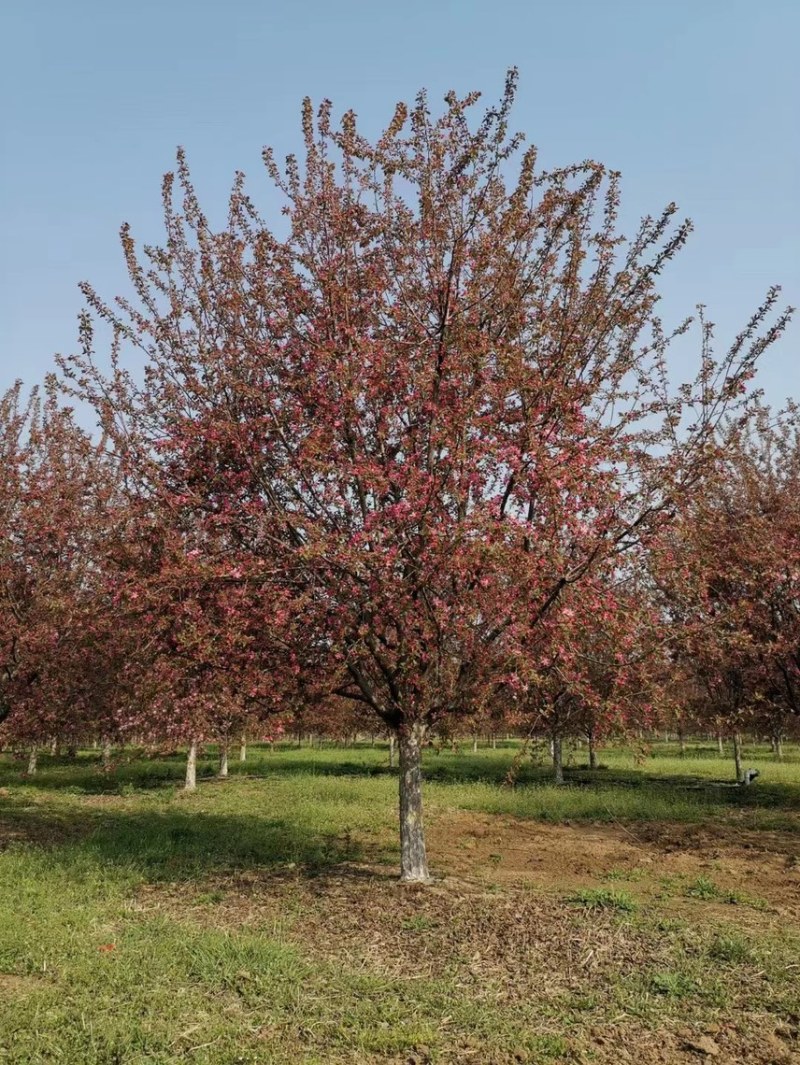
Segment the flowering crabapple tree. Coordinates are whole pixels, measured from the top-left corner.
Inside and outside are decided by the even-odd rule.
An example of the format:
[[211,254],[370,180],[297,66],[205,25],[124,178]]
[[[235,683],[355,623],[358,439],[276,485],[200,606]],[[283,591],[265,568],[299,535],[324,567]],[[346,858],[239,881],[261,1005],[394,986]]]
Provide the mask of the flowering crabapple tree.
[[[280,675],[268,654],[275,649],[275,638],[266,639],[271,625],[260,598],[260,584],[243,580],[242,570],[231,561],[230,550],[209,551],[210,529],[200,536],[183,515],[169,512],[169,497],[156,490],[139,499],[129,497],[124,528],[107,554],[108,579],[125,631],[138,633],[137,649],[126,658],[122,689],[127,693],[124,729],[149,743],[188,744],[186,790],[195,790],[198,749],[205,742],[219,744],[219,776],[228,777],[229,746],[249,729],[262,734],[281,705],[275,677]],[[291,648],[284,647],[281,656],[291,656]]]
[[101,558],[116,492],[115,472],[103,448],[75,424],[71,411],[60,406],[56,384],[49,378],[44,389],[25,397],[20,383],[0,398],[0,717],[4,736],[31,749],[30,770],[35,771],[37,746],[58,735],[75,742],[88,736],[114,733],[113,680],[115,656],[108,619],[111,602],[105,591]]
[[746,424],[728,426],[720,459],[704,480],[703,492],[681,509],[680,516],[652,557],[653,579],[663,595],[665,608],[673,619],[675,652],[689,689],[695,693],[691,706],[697,719],[733,736],[737,779],[743,779],[739,733],[747,726],[775,733],[787,717],[800,717],[800,415],[793,405],[779,415],[759,406]]
[[539,625],[537,645],[527,648],[524,658],[516,665],[515,721],[530,734],[543,733],[550,739],[556,783],[563,783],[563,739],[583,736],[588,742],[590,768],[596,768],[596,743],[603,738],[651,725],[660,691],[660,668],[666,643],[657,611],[644,593],[638,573],[639,560],[629,559],[626,566],[602,564],[577,583],[564,590],[557,605],[550,610],[547,620]]
[[[236,177],[225,227],[213,231],[198,202],[182,153],[176,173],[163,182],[166,243],[138,250],[127,226],[121,234],[134,294],[108,304],[87,284],[82,353],[63,365],[81,394],[96,404],[105,430],[131,468],[144,468],[221,566],[224,551],[269,608],[276,597],[285,606],[294,658],[285,657],[333,693],[363,705],[399,738],[401,879],[428,881],[421,788],[421,751],[426,732],[447,718],[467,718],[494,687],[516,683],[512,670],[564,592],[604,561],[638,544],[697,482],[708,462],[716,424],[739,403],[759,356],[785,325],[773,290],[726,354],[716,361],[706,327],[697,380],[671,389],[665,361],[672,337],[656,316],[658,277],[689,236],[672,205],[625,238],[618,227],[620,176],[591,161],[547,171],[508,129],[517,80],[512,70],[500,103],[472,121],[479,94],[448,94],[437,118],[423,92],[411,107],[401,104],[376,142],[364,138],[352,111],[334,125],[330,103],[302,106],[303,158],[289,157],[283,169],[265,149],[266,172],[284,199],[285,224],[269,226]],[[111,374],[98,371],[91,323],[99,318],[113,329]],[[136,378],[125,358],[131,350],[147,364],[143,381]]]
[[0,724],[10,716],[14,700],[14,694],[20,682],[20,663],[19,630],[25,614],[19,599],[24,577],[24,564],[19,549],[12,539],[11,531],[16,527],[19,519],[24,480],[24,435],[29,413],[22,396],[22,386],[20,381],[0,398],[0,516],[2,532],[0,563],[2,570],[2,597],[0,601],[2,633],[2,656],[0,663]]

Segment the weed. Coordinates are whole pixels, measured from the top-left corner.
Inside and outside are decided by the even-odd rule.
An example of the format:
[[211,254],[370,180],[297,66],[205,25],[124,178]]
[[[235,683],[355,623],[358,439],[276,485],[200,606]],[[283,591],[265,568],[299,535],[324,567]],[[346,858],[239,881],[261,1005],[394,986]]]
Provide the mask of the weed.
[[567,896],[567,901],[572,904],[595,910],[612,910],[627,913],[632,913],[638,908],[634,899],[625,892],[602,889],[584,889]]
[[414,915],[402,921],[402,927],[406,930],[418,932],[426,931],[432,928],[434,923],[431,918],[424,915]]
[[723,892],[708,877],[700,876],[685,888],[685,895],[688,897],[701,899],[706,901],[717,900],[723,897]]
[[644,879],[646,875],[644,870],[640,868],[631,868],[629,869],[614,869],[609,871],[604,875],[604,879],[615,881],[640,882]]
[[748,943],[740,936],[735,934],[720,934],[714,938],[708,949],[708,955],[715,960],[737,964],[751,960],[753,955]]
[[198,894],[195,898],[195,903],[199,905],[214,905],[222,902],[225,898],[225,892],[220,890],[212,890]]
[[700,876],[686,888],[685,893],[687,897],[697,898],[707,901],[716,901],[733,905],[741,905],[760,910],[769,909],[768,905],[764,900],[736,890],[721,889],[710,879]]
[[650,988],[654,993],[672,998],[683,998],[693,993],[695,989],[695,982],[683,972],[663,971],[652,975],[650,979]]

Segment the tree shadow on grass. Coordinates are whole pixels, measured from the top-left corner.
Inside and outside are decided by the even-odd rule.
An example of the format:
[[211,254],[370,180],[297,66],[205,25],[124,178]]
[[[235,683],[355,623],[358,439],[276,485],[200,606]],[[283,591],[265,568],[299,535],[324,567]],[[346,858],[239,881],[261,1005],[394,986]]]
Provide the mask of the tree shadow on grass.
[[[104,771],[100,756],[89,753],[82,754],[74,760],[41,756],[36,774],[31,776],[26,775],[24,762],[10,757],[0,758],[0,787],[12,787],[21,784],[41,791],[61,791],[69,793],[94,795],[107,794],[123,794],[127,791],[148,790],[182,785],[185,777],[186,757],[181,753],[149,759],[132,751],[118,758],[109,772]],[[216,765],[200,763],[197,768],[198,780],[215,777]]]
[[[676,799],[703,809],[722,806],[737,810],[767,810],[791,814],[800,811],[800,783],[759,780],[750,787],[737,786],[727,774],[727,765],[721,762],[719,780],[694,774],[688,764],[685,774],[657,775],[643,768],[629,769],[602,767],[592,771],[585,765],[564,767],[565,790],[572,789],[595,794],[599,801],[598,814],[602,819],[604,797],[614,793],[636,794],[639,808],[652,796],[663,810],[663,799]],[[341,760],[320,758],[311,751],[294,751],[287,754],[275,753],[264,757],[250,768],[250,775],[264,778],[296,775],[343,778],[397,777],[397,771],[384,764],[366,764],[347,757],[343,751]],[[512,759],[492,755],[446,754],[441,756],[426,751],[424,763],[425,782],[448,786],[478,784],[507,788]],[[516,766],[513,776],[514,787],[517,791],[553,786],[553,769],[548,765],[537,764],[528,759]],[[581,815],[575,814],[591,820],[588,810]]]
[[[688,764],[685,774],[657,775],[642,769],[602,768],[591,770],[586,765],[564,767],[565,786],[601,792],[621,789],[647,791],[660,798],[668,793],[692,800],[740,808],[775,808],[800,811],[800,783],[759,780],[751,787],[739,787],[727,773],[727,763],[720,762],[720,779],[696,775]],[[331,777],[396,777],[398,771],[385,764],[372,764],[352,760],[343,750],[341,759],[331,760],[315,756],[314,751],[294,751],[284,754],[280,751],[265,756],[250,767],[250,775],[260,777],[301,775]],[[474,756],[467,754],[441,755],[426,751],[424,762],[425,781],[441,784],[463,785],[472,783],[499,786],[507,785],[512,760],[508,757],[495,757],[495,752]],[[515,767],[514,783],[517,788],[553,785],[553,771],[549,765],[535,764],[528,758]]]
[[[720,780],[695,775],[688,764],[684,773],[661,776],[642,769],[602,768],[590,771],[586,766],[565,767],[566,787],[596,793],[600,801],[609,792],[638,792],[640,799],[672,797],[682,799],[701,808],[708,806],[793,812],[800,811],[800,783],[759,780],[751,787],[737,787],[727,774],[727,763],[720,761]],[[89,795],[123,795],[155,789],[171,790],[183,784],[186,757],[182,753],[150,759],[124,752],[111,773],[103,773],[98,755],[87,751],[76,761],[43,758],[37,776],[25,778],[24,765],[7,757],[0,759],[0,787],[24,784],[36,790]],[[388,767],[388,750],[353,751],[331,747],[301,749],[280,745],[274,748],[252,745],[247,763],[231,762],[231,777],[256,780],[303,776],[347,779],[396,778],[398,770]],[[509,752],[483,751],[479,754],[425,751],[424,779],[442,785],[484,784],[496,787],[506,784],[512,760]],[[523,759],[516,768],[514,780],[517,790],[552,785],[552,768]],[[216,763],[212,747],[198,765],[198,778],[207,781],[215,777]]]
[[386,857],[377,847],[367,847],[347,833],[324,832],[302,822],[256,814],[216,814],[184,807],[141,811],[75,808],[55,810],[41,803],[29,806],[22,797],[0,797],[0,851],[13,844],[26,844],[48,849],[48,860],[63,864],[66,869],[89,856],[103,866],[123,868],[142,875],[149,882],[202,879],[210,874],[225,874],[257,869],[264,873],[303,875],[310,878],[347,872],[350,865],[385,861]]
[[576,787],[603,790],[619,789],[648,791],[655,796],[674,795],[687,799],[744,809],[753,808],[780,809],[788,811],[800,810],[800,784],[760,781],[750,786],[739,786],[730,778],[713,779],[688,773],[658,776],[639,770],[606,769],[592,770],[579,768],[566,771],[565,776],[568,783]]

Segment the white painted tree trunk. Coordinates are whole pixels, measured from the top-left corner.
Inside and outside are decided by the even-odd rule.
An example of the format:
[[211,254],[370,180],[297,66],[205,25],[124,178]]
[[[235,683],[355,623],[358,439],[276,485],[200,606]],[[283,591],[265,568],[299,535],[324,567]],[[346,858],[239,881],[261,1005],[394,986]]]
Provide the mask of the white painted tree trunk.
[[38,761],[38,755],[37,748],[34,744],[30,749],[27,767],[27,775],[32,776],[37,773]]
[[426,883],[430,881],[424,836],[422,790],[422,742],[425,728],[417,723],[403,728],[399,735],[399,758],[400,770],[399,781],[401,860],[401,881],[407,883]]
[[478,753],[478,739],[477,735],[473,736],[472,749],[473,753]]
[[227,738],[220,744],[219,753],[219,763],[218,776],[221,778],[227,778],[229,774],[228,757],[228,741]]
[[389,738],[389,767],[394,768],[395,764],[395,760],[396,738],[394,734],[391,734]]
[[113,749],[111,741],[109,738],[105,737],[103,741],[101,758],[103,770],[108,772],[111,768]]
[[242,734],[240,743],[240,747],[239,758],[240,762],[246,762],[247,758],[247,742],[246,735]]
[[554,735],[552,741],[554,780],[556,784],[564,784],[562,736],[558,735]]
[[723,737],[721,733],[718,733],[717,736],[718,752],[720,757],[724,757],[724,748]]
[[588,738],[589,768],[595,771],[598,767],[597,751],[593,734],[589,734]]
[[733,735],[734,760],[735,764],[736,779],[738,783],[744,782],[744,773],[742,759],[742,745],[741,736],[738,732]]
[[197,741],[192,741],[188,751],[186,769],[186,774],[184,790],[190,792],[196,790],[197,782],[196,774],[197,764]]

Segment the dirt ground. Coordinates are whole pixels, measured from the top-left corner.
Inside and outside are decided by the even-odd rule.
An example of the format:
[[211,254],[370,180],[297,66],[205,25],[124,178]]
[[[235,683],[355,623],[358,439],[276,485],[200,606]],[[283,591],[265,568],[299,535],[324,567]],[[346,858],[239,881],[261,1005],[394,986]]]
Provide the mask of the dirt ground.
[[724,891],[741,892],[765,901],[773,914],[800,928],[800,837],[790,833],[753,831],[728,825],[601,825],[580,823],[554,826],[491,815],[466,813],[437,818],[428,828],[429,849],[437,865],[450,875],[473,880],[486,879],[508,885],[529,884],[543,890],[561,891],[607,884],[608,875],[618,873],[627,891],[642,895],[659,893],[664,881],[708,877]]

